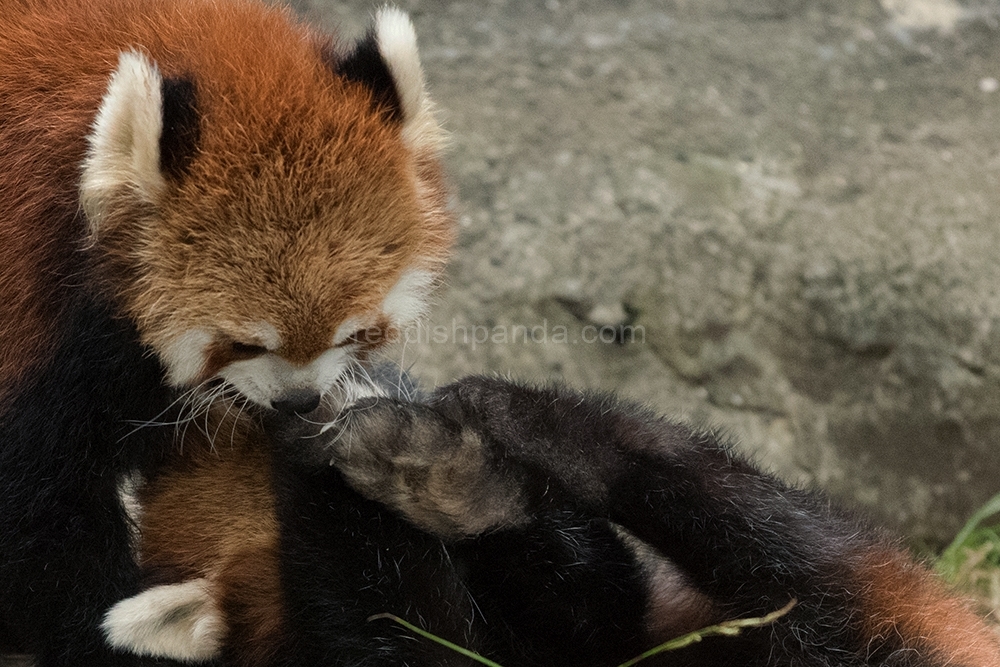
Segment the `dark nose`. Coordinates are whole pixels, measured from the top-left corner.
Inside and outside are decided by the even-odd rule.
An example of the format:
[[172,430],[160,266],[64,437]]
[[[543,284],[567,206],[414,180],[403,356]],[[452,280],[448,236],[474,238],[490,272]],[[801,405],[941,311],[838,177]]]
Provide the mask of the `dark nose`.
[[311,412],[316,409],[319,405],[321,398],[320,394],[313,390],[306,389],[304,390],[290,390],[277,399],[271,401],[271,405],[274,409],[287,414],[303,414]]

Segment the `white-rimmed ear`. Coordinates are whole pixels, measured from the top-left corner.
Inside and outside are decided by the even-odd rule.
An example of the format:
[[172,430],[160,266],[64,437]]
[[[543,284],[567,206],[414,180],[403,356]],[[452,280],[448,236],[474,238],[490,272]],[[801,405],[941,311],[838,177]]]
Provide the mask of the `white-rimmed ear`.
[[403,115],[403,139],[416,152],[427,150],[436,152],[444,144],[444,134],[434,116],[433,105],[427,94],[423,70],[420,62],[415,31],[408,14],[396,8],[387,6],[380,9],[376,14],[373,30],[378,50],[388,67],[395,82]]
[[226,631],[225,622],[211,595],[208,582],[202,578],[182,583],[157,586],[119,602],[108,611],[102,624],[107,641],[112,647],[128,651],[137,655],[195,662],[206,661],[218,656]]
[[123,186],[145,203],[156,203],[166,184],[161,172],[159,143],[163,124],[162,79],[157,67],[143,54],[132,50],[120,54],[118,65],[111,77],[88,138],[88,152],[84,162],[80,188],[81,203],[89,221],[91,234],[98,232],[111,200],[121,195]]
[[365,85],[372,93],[374,103],[391,121],[400,123],[404,142],[417,155],[436,154],[444,145],[444,135],[434,116],[433,105],[426,92],[423,72],[418,55],[415,31],[409,18],[403,11],[390,7],[384,7],[377,12],[372,26],[364,38],[360,41],[335,64],[337,72],[349,80]]

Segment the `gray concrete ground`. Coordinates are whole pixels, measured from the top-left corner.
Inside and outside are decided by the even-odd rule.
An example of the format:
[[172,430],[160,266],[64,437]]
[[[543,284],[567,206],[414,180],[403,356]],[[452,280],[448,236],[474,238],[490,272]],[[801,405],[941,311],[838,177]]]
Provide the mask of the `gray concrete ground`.
[[[455,182],[461,234],[450,276],[429,328],[412,333],[402,359],[433,382],[483,370],[616,390],[672,414],[724,430],[780,473],[796,481],[819,484],[905,531],[916,541],[940,545],[981,502],[1000,490],[1000,197],[1000,3],[945,0],[494,0],[484,2],[400,1],[415,19],[428,79],[454,141],[447,164]],[[322,25],[358,35],[373,7],[367,0],[298,0],[296,8]],[[625,343],[608,342],[624,324]]]

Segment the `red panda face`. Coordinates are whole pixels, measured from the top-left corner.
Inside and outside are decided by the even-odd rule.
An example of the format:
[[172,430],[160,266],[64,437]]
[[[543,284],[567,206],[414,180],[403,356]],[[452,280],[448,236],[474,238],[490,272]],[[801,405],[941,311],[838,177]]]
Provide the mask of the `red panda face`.
[[220,380],[257,405],[307,413],[344,378],[351,365],[420,317],[441,268],[452,232],[436,160],[441,138],[424,91],[412,26],[402,12],[382,10],[370,35],[349,54],[336,56],[304,30],[291,26],[262,26],[261,42],[249,50],[250,36],[242,25],[240,51],[215,36],[165,75],[154,53],[123,52],[95,120],[81,183],[81,199],[90,224],[90,242],[105,254],[110,287],[164,366],[168,383],[182,389]]

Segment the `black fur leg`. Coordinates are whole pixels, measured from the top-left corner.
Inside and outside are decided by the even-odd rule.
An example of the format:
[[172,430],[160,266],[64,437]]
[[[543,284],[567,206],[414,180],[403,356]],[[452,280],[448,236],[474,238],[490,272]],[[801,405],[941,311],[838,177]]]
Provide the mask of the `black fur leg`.
[[334,467],[304,467],[279,455],[274,465],[281,530],[280,563],[286,609],[285,644],[279,651],[275,665],[302,667],[335,664],[397,666],[402,664],[465,666],[477,664],[432,642],[414,638],[411,632],[389,620],[367,621],[374,614],[391,613],[463,646],[483,650],[470,622],[476,615],[465,587],[453,570],[449,551],[440,540],[421,532],[350,490]]
[[511,639],[510,655],[501,663],[505,665],[574,665],[580,667],[613,667],[636,655],[643,648],[646,599],[645,582],[637,562],[606,521],[590,519],[568,511],[542,515],[523,528],[493,532],[455,544],[456,560],[462,564],[467,584],[489,626],[503,623]]
[[[859,587],[853,590],[850,569],[875,540],[855,522],[833,512],[827,503],[759,471],[719,440],[606,397],[587,397],[557,389],[537,390],[479,377],[447,387],[436,395],[440,411],[476,429],[491,448],[498,449],[520,477],[530,506],[572,504],[621,524],[687,573],[693,583],[713,600],[723,618],[763,615],[796,598],[798,604],[787,616],[768,628],[748,632],[735,644],[723,638],[706,642],[695,651],[712,654],[712,664],[755,665],[782,664],[782,660],[820,665],[872,664],[868,639],[860,629]],[[901,647],[889,641],[883,650],[888,655]]]
[[873,637],[865,601],[879,575],[866,571],[878,566],[879,553],[895,553],[891,544],[850,517],[832,510],[824,499],[790,487],[754,467],[723,442],[608,397],[582,395],[557,388],[535,389],[491,378],[469,378],[435,391],[429,408],[396,401],[374,401],[354,411],[327,450],[350,483],[364,495],[386,503],[423,528],[445,535],[477,535],[497,529],[521,529],[548,513],[569,511],[619,524],[681,569],[693,586],[710,600],[718,619],[765,615],[795,598],[797,604],[789,614],[767,628],[746,631],[741,637],[708,639],[695,647],[661,657],[660,664],[760,667],[772,665],[860,666],[867,665],[943,665],[931,651],[921,651],[923,638],[880,632]]
[[302,442],[278,449],[276,469],[283,589],[287,607],[286,642],[276,664],[298,667],[323,663],[324,656],[335,655],[347,665],[472,665],[479,664],[413,634],[388,620],[365,621],[374,614],[391,613],[509,667],[547,667],[564,663],[582,667],[610,667],[636,655],[643,646],[647,589],[637,561],[608,523],[565,511],[537,516],[524,526],[448,543],[419,530],[349,488],[335,468],[305,463],[295,450]]

